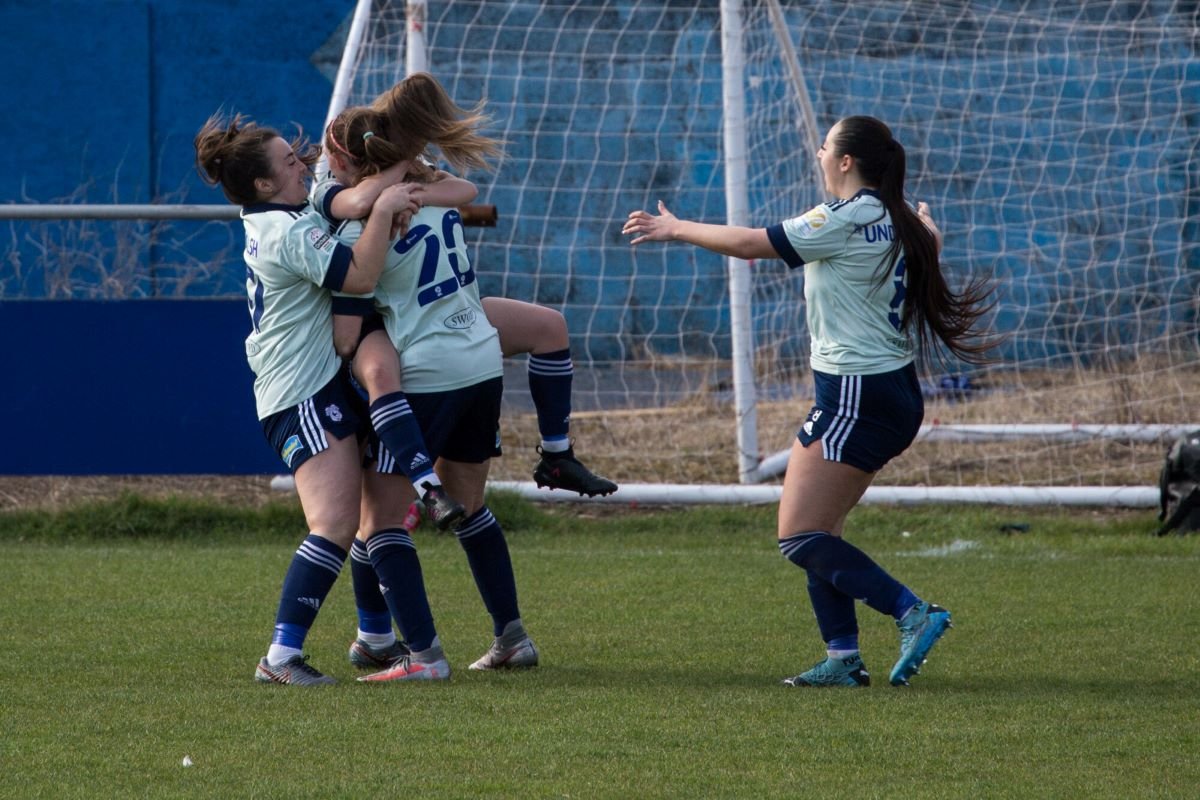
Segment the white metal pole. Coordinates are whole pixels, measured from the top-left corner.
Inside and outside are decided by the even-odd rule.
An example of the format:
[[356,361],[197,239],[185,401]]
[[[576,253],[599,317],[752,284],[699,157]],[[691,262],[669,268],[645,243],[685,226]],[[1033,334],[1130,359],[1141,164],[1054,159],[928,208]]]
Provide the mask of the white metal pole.
[[[741,0],[722,0],[720,5],[723,85],[723,138],[725,154],[725,194],[728,224],[742,227],[749,224],[744,82],[743,75],[745,60],[743,37]],[[758,449],[751,296],[750,264],[744,260],[728,257],[732,356],[739,467],[739,481],[748,483],[758,465]]]
[[427,3],[423,0],[409,0],[406,9],[406,76],[419,72],[427,72],[429,68],[428,54],[426,44],[425,29],[427,21]]
[[[799,63],[786,23],[786,18],[778,0],[766,0],[777,42],[780,48],[780,55],[788,71],[793,97],[797,104],[802,128],[801,132],[814,153],[820,145],[823,139],[822,133],[817,127],[815,115]],[[815,157],[811,159],[814,180],[814,194],[824,185],[824,178],[818,161]]]
[[[358,0],[353,16],[335,80],[330,102],[324,124],[317,140],[323,139],[325,130],[336,116],[345,108],[349,94],[354,65],[372,7],[372,0]],[[324,170],[325,159],[323,155],[316,167],[319,173]]]

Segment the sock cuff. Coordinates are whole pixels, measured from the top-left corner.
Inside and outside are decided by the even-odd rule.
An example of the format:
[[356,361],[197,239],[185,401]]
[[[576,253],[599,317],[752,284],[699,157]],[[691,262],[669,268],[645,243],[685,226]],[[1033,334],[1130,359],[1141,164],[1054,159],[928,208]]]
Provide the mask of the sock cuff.
[[498,528],[498,524],[486,504],[474,514],[460,523],[455,530],[456,537],[461,540],[478,534],[493,526]]
[[297,556],[319,567],[329,570],[335,574],[339,574],[348,553],[335,543],[316,534],[310,533],[295,552]]
[[571,360],[569,348],[541,354],[530,354],[527,364],[527,370],[529,374],[547,377],[555,377],[573,374],[573,365]]
[[366,545],[360,540],[356,538],[352,544],[350,552],[350,559],[355,562],[369,564],[370,561]]
[[782,555],[786,558],[794,561],[794,556],[805,546],[823,536],[832,536],[828,531],[803,531],[779,540],[778,545]]
[[415,550],[415,544],[408,532],[403,529],[388,529],[379,531],[369,537],[366,544],[366,551],[372,558],[385,549],[396,547],[405,547]]
[[396,392],[384,396],[371,403],[369,408],[372,425],[377,431],[393,423],[406,414],[413,414],[404,392]]

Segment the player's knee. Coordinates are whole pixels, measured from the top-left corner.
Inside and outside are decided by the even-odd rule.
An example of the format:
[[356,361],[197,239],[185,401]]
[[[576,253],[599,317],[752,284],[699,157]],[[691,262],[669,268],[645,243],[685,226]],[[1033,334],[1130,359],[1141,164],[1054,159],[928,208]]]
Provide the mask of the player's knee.
[[385,359],[376,358],[356,359],[354,371],[356,379],[365,387],[372,398],[386,393],[400,390],[400,379],[396,365],[388,363]]
[[359,516],[356,508],[353,514],[348,507],[347,509],[315,509],[311,511],[306,511],[306,522],[310,531],[318,534],[328,539],[348,551],[359,529]]
[[542,306],[538,306],[539,311],[535,319],[536,323],[536,344],[534,352],[564,349],[569,346],[569,332],[564,315],[560,311]]

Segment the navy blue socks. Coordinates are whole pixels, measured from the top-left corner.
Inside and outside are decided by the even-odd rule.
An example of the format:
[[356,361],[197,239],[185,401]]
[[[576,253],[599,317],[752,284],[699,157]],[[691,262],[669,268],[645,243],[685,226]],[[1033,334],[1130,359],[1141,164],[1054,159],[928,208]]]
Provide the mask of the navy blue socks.
[[857,625],[853,600],[861,600],[875,610],[898,619],[919,600],[907,587],[897,581],[867,555],[853,545],[824,531],[807,531],[779,540],[780,553],[808,573],[808,589],[823,639],[834,649],[850,649],[847,644],[857,647]]
[[379,580],[370,559],[366,545],[356,538],[352,545],[350,553],[351,574],[359,623],[359,631],[364,634],[382,636],[392,633],[392,616],[385,599],[379,587]]
[[283,583],[271,647],[268,653],[268,662],[277,666],[289,657],[300,653],[305,639],[329,591],[339,575],[347,554],[340,546],[311,532],[296,551]]
[[459,525],[455,532],[459,542],[466,553],[469,565],[484,604],[493,621],[494,635],[499,637],[508,623],[519,618],[515,577],[507,544],[500,525],[485,505]]
[[571,411],[571,397],[573,377],[573,368],[569,348],[542,354],[529,354],[527,368],[530,391],[535,407],[544,450],[552,452],[569,448],[569,419]]
[[370,404],[371,425],[395,463],[421,495],[421,483],[427,480],[438,486],[440,481],[433,472],[433,466],[420,428],[403,392],[395,392],[381,397]]
[[384,598],[410,649],[416,651],[428,649],[435,637],[436,631],[423,580],[423,574],[415,546],[408,532],[401,528],[378,531],[367,540],[366,548]]

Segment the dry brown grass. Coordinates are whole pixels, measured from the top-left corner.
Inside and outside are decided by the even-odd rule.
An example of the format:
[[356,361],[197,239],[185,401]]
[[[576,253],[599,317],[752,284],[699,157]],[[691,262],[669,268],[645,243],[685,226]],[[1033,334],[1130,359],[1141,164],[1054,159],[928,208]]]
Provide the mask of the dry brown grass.
[[[1113,370],[1032,371],[999,373],[981,382],[982,390],[968,400],[932,399],[927,402],[926,421],[931,423],[1168,424],[1200,426],[1200,361],[1183,368],[1148,360]],[[736,483],[736,434],[732,404],[713,395],[698,393],[669,407],[646,410],[574,414],[572,428],[578,451],[593,469],[618,481],[704,483]],[[1032,439],[1018,442],[954,442],[920,441],[881,472],[878,481],[884,485],[1145,485],[1156,483],[1167,443],[1111,439],[1082,443],[1051,442]],[[758,403],[757,422],[761,455],[787,450],[811,403],[811,387],[802,381],[793,388],[796,401]],[[536,458],[537,429],[533,415],[512,415],[505,420],[505,458],[498,462],[494,474],[505,479],[527,479]]]
[[[983,392],[963,403],[938,398],[927,403],[927,421],[945,423],[1059,423],[1102,424],[1162,423],[1200,426],[1200,366],[1181,369],[1146,362],[1116,372],[1091,370],[1010,373],[994,375]],[[732,404],[721,394],[698,391],[685,399],[663,408],[576,413],[571,426],[578,453],[594,471],[622,482],[737,483],[736,434]],[[1085,443],[1063,443],[1032,440],[1017,442],[918,442],[879,474],[879,485],[1155,485],[1167,444],[1109,439]],[[127,491],[150,497],[198,497],[244,506],[259,506],[280,496],[269,487],[270,476],[104,476],[100,477],[0,477],[0,510],[27,508],[57,509]],[[536,418],[531,414],[509,414],[504,421],[504,457],[493,463],[493,478],[527,481],[538,458]],[[760,448],[765,456],[788,448],[810,404],[811,388],[799,384],[792,402],[760,402],[757,411]]]

